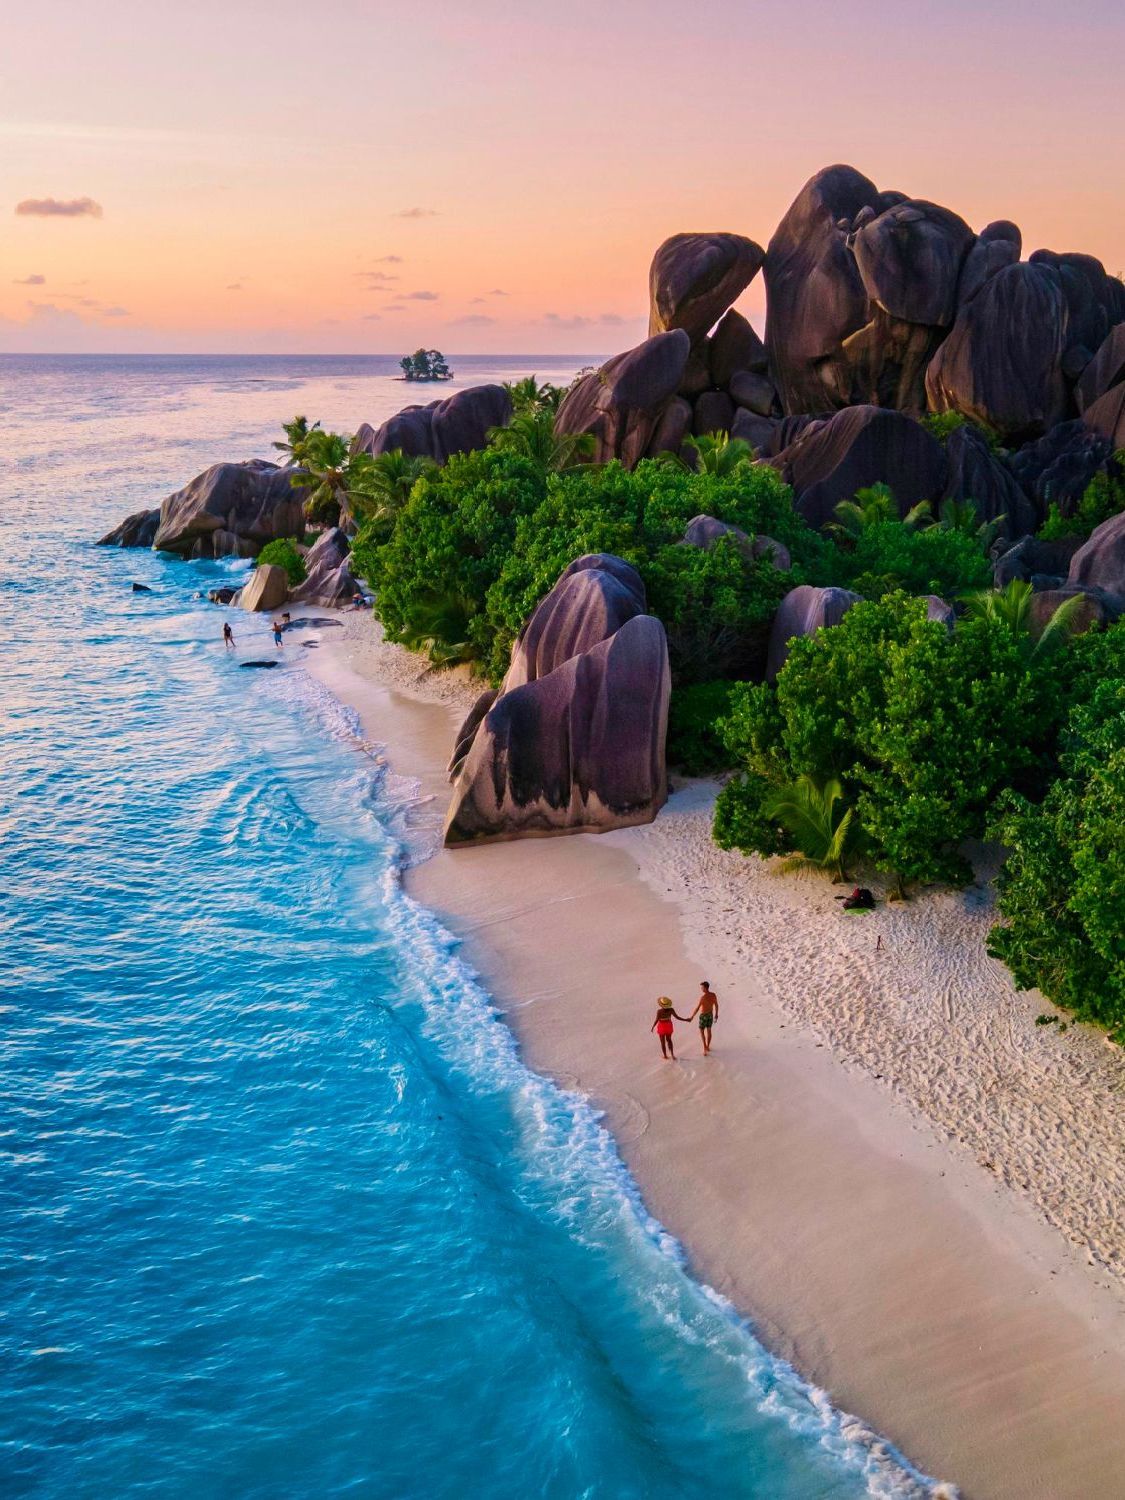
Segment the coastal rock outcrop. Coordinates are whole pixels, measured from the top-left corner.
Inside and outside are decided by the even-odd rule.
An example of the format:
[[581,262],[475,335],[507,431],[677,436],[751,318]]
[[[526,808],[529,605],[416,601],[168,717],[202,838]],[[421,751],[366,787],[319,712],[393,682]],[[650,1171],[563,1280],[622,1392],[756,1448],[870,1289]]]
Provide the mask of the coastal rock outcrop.
[[670,685],[667,643],[662,623],[644,612],[644,590],[639,575],[619,558],[598,554],[579,559],[566,570],[521,631],[504,686],[494,699],[482,694],[459,733],[452,766],[453,794],[445,829],[446,844],[607,829],[651,821],[667,796],[664,750]]
[[262,612],[277,609],[287,601],[289,591],[287,574],[283,568],[274,564],[262,564],[254,569],[247,582],[235,597],[233,601],[237,606],[249,611]]
[[764,251],[755,242],[739,234],[718,232],[714,233],[679,233],[662,242],[655,254],[649,272],[650,307],[649,336],[680,328],[687,332],[694,349],[699,347],[712,327],[749,284],[764,262]]
[[631,467],[648,454],[662,450],[655,445],[672,446],[666,424],[661,424],[669,410],[681,411],[675,404],[691,348],[690,338],[682,328],[648,337],[642,344],[608,361],[602,368],[583,378],[571,389],[558,409],[554,429],[559,435],[589,433],[595,438],[594,462],[607,462],[616,458]]
[[860,600],[861,596],[847,589],[833,587],[819,588],[809,585],[800,585],[792,590],[781,600],[771,626],[767,652],[766,676],[768,681],[774,681],[787,660],[791,641],[798,636],[812,635],[820,628],[839,624],[849,609]]
[[857,490],[881,481],[889,486],[903,515],[918,501],[932,501],[943,493],[947,475],[946,457],[938,441],[918,423],[903,413],[863,404],[841,410],[822,422],[811,422],[798,432],[793,442],[768,460],[793,488],[795,509],[815,528],[832,521],[837,503],[854,496]]
[[253,459],[244,463],[224,463],[213,465],[180,490],[167,497],[161,506],[159,524],[151,545],[157,550],[172,552],[186,557],[255,556],[266,542],[280,537],[298,537],[303,533],[305,490],[291,482],[301,471]]
[[349,546],[347,535],[337,526],[324,532],[305,555],[306,577],[289,595],[292,603],[333,607],[338,607],[351,601],[357,591],[357,584],[349,565]]
[[511,398],[501,384],[488,384],[461,390],[450,397],[422,405],[408,406],[376,428],[362,423],[352,441],[352,453],[366,451],[375,456],[399,448],[408,456],[428,456],[443,465],[453,454],[486,447],[489,429],[509,424],[512,414]]
[[102,546],[139,547],[151,547],[159,526],[160,508],[154,508],[136,512],[129,516],[111,531],[99,539],[98,544]]

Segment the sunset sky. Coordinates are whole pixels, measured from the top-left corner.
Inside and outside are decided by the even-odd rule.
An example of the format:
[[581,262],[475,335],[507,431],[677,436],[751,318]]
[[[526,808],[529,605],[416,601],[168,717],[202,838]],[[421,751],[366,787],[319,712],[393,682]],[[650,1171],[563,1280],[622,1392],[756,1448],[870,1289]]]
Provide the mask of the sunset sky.
[[[832,161],[851,162],[878,183],[954,207],[975,228],[1002,216],[1022,225],[1025,255],[1039,246],[1096,253],[1113,273],[1125,270],[1125,6],[1099,0],[908,4],[878,0],[718,0],[572,1],[444,0],[198,0],[170,6],[147,0],[14,0],[5,7],[0,84],[0,351],[236,351],[400,353],[423,343],[454,352],[612,353],[645,333],[648,263],[658,242],[677,230],[737,229],[764,243],[806,178]],[[739,304],[761,325],[763,293],[760,277]]]

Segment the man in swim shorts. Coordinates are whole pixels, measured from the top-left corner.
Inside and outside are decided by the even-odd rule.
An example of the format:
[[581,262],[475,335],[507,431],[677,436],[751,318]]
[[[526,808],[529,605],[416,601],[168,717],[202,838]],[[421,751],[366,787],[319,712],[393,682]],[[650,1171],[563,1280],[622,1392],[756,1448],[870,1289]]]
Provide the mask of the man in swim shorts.
[[702,993],[690,1019],[697,1017],[704,1056],[709,1055],[713,1028],[718,1016],[718,997],[710,988],[709,981],[705,980],[700,982]]

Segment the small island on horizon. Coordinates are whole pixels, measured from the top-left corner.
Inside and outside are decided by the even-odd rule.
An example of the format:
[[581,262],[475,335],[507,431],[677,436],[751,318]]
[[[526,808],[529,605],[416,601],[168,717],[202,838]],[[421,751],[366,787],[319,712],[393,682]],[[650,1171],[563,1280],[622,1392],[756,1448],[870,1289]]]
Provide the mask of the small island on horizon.
[[414,354],[403,356],[399,363],[404,373],[402,379],[413,382],[429,382],[449,380],[453,378],[454,373],[439,350],[419,348]]

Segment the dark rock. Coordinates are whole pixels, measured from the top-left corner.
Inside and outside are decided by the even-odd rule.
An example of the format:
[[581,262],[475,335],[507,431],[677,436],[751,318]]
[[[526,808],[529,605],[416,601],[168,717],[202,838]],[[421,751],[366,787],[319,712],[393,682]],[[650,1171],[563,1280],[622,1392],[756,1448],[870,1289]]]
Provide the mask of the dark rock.
[[1049,266],[1018,264],[1000,270],[962,307],[949,334],[933,358],[926,373],[926,391],[932,411],[956,410],[1012,439],[1025,440],[1058,423],[1066,413],[1067,392],[1060,365],[1067,342],[1067,306],[1058,272]]
[[103,546],[112,545],[124,547],[151,547],[159,525],[160,513],[159,508],[138,511],[131,515],[99,540],[97,544]]
[[[445,834],[446,844],[605,829],[651,821],[667,796],[664,750],[670,682],[666,636],[662,624],[653,616],[634,612],[602,640],[594,641],[599,629],[608,629],[643,598],[643,584],[622,560],[598,556],[571,564],[520,635],[508,677],[519,684],[504,688],[489,707],[479,701],[458,739],[456,775]],[[474,729],[471,721],[480,706],[486,708]]]
[[963,263],[975,239],[972,230],[957,214],[925,200],[907,200],[868,220],[854,235],[852,249],[869,299],[899,321],[945,328],[953,322],[957,304],[957,291]]
[[447,769],[450,780],[454,778],[471,746],[481,723],[498,696],[498,690],[493,687],[482,692],[477,698],[458,731]]
[[1092,256],[1071,252],[1060,254],[1046,250],[1037,250],[1029,258],[1029,264],[1050,266],[1058,273],[1066,300],[1068,312],[1068,347],[1081,346],[1091,352],[1100,346],[1116,319],[1110,314],[1115,297],[1110,284],[1113,279],[1108,276],[1101,261]]
[[857,406],[835,413],[827,422],[806,424],[793,443],[769,460],[793,488],[795,509],[812,525],[819,528],[834,518],[835,505],[876,482],[890,486],[903,516],[917,501],[933,501],[944,492],[948,467],[941,445],[921,425],[902,413],[871,406]]
[[993,575],[994,587],[1002,589],[1013,580],[1031,581],[1037,575],[1047,575],[1061,579],[1066,576],[1073,556],[1082,544],[1079,538],[1066,538],[1052,541],[1042,540],[1033,536],[1026,536],[998,558],[994,566]]
[[1035,592],[1030,602],[1030,623],[1032,634],[1038,636],[1048,624],[1057,609],[1076,595],[1083,599],[1083,604],[1071,619],[1069,628],[1073,634],[1082,634],[1109,621],[1113,613],[1100,596],[1082,589],[1064,586],[1060,588]]
[[187,486],[166,498],[161,507],[159,525],[152,542],[155,549],[190,557],[212,557],[218,555],[244,555],[243,546],[253,555],[269,540],[281,537],[298,537],[303,533],[305,488],[294,487],[292,481],[301,471],[291,468],[281,469],[272,464],[253,459],[245,463],[216,464],[192,480]]
[[1113,445],[1108,439],[1097,434],[1080,419],[1057,425],[1037,441],[1026,445],[1009,460],[1010,471],[1035,502],[1037,525],[1045,518],[1050,504],[1055,503],[1065,517],[1070,515],[1093,477],[1105,468],[1112,457]]
[[767,375],[749,371],[739,371],[732,377],[729,388],[730,397],[737,406],[763,416],[768,416],[773,412],[776,402],[776,395],[773,383]]
[[1113,328],[1084,369],[1075,387],[1074,396],[1080,412],[1106,394],[1116,385],[1125,382],[1125,322]]
[[274,669],[280,665],[279,661],[271,659],[272,660],[250,660],[239,663],[240,669]]
[[751,559],[766,558],[780,571],[787,571],[792,564],[788,549],[774,539],[764,535],[752,537],[740,528],[707,515],[698,515],[689,522],[683,537],[684,544],[708,550],[724,537],[733,538],[743,555]]
[[677,393],[691,401],[713,387],[709,364],[708,340],[704,340],[699,346],[693,346],[681,376]]
[[927,608],[927,619],[944,625],[950,630],[954,629],[956,615],[953,606],[939,596],[931,594],[922,596],[925,600]]
[[690,349],[689,337],[681,328],[651,337],[635,348],[614,357],[600,369],[577,383],[563,400],[555,420],[555,431],[560,434],[591,433],[595,439],[594,461],[605,462],[617,458],[631,468],[648,450],[679,387]]
[[718,388],[726,388],[735,374],[740,371],[767,373],[769,361],[765,347],[752,325],[741,313],[732,308],[720,320],[709,341],[709,362],[711,383]]
[[996,221],[980,231],[963,264],[958,289],[958,305],[969,301],[985,282],[1007,266],[1017,263],[1021,255],[1022,237],[1019,228],[1009,221]]
[[697,397],[694,408],[693,431],[696,436],[719,432],[728,434],[734,415],[735,407],[731,399],[724,391],[705,391]]
[[351,602],[358,587],[349,565],[349,542],[341,528],[331,528],[322,533],[305,557],[307,578],[290,593],[290,600],[296,604],[335,607]]
[[946,442],[946,456],[949,474],[943,499],[974,502],[980,522],[990,522],[1002,517],[1006,518],[1000,534],[1010,540],[1035,530],[1041,521],[1039,508],[1032,502],[1004,463],[994,455],[985,439],[978,430],[967,425],[953,430]]
[[131,586],[133,593],[144,593],[146,594],[154,592],[150,586],[134,581]]
[[1106,596],[1117,614],[1125,611],[1125,512],[1112,517],[1098,526],[1073,555],[1067,576],[1067,586],[1096,591]]
[[352,442],[352,452],[366,451],[376,455],[399,448],[409,456],[429,456],[442,465],[455,453],[465,452],[486,447],[489,429],[510,423],[512,412],[510,397],[501,384],[490,384],[469,388],[423,406],[408,406],[374,430],[369,424],[362,424]]
[[1084,411],[1082,420],[1090,430],[1108,442],[1113,451],[1125,448],[1125,381],[1122,381],[1090,404]]
[[669,452],[678,456],[684,440],[691,430],[694,409],[687,400],[678,396],[670,399],[657,422],[645,451],[646,456],[654,456],[662,452]]
[[786,414],[815,411],[839,404],[833,362],[839,360],[844,341],[868,322],[868,295],[854,257],[847,243],[851,224],[866,206],[878,212],[882,206],[875,184],[849,166],[837,165],[818,172],[802,189],[769,242],[764,267],[768,306],[766,338],[774,381]]
[[810,585],[802,585],[788,592],[781,601],[771,626],[767,656],[766,680],[774,681],[787,660],[791,642],[795,637],[812,635],[820,628],[838,624],[850,608],[861,600],[859,595],[843,588],[817,588]]
[[649,337],[676,329],[687,331],[693,345],[697,345],[749,284],[762,265],[764,253],[760,246],[742,235],[725,233],[681,233],[668,238],[657,250],[651,264],[649,278],[650,300]]
[[212,604],[226,605],[231,603],[237,595],[238,590],[230,586],[221,586],[209,590],[206,597]]
[[780,423],[772,418],[762,417],[746,410],[737,410],[730,428],[730,438],[747,442],[754,451],[760,455],[772,447]]

